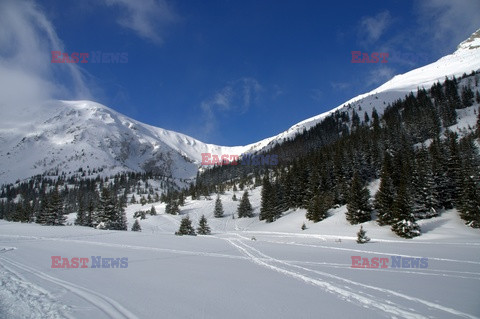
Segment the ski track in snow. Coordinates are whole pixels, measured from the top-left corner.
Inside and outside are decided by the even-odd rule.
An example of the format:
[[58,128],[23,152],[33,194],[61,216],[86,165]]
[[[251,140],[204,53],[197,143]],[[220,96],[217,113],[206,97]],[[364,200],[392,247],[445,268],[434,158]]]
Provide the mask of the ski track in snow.
[[[372,271],[393,272],[408,273],[418,275],[436,276],[445,277],[480,280],[480,273],[478,272],[461,271],[451,270],[445,270],[429,269],[429,272],[415,271],[409,271],[402,269],[401,271],[388,268],[382,269],[369,269],[367,268],[363,271]],[[309,244],[302,244],[291,242],[274,241],[265,239],[262,239],[263,242],[284,245],[282,244],[308,247],[344,250],[351,250],[356,252],[380,254],[389,256],[393,255],[405,257],[411,257],[420,258],[418,257],[395,253],[396,254],[389,253],[371,252],[371,251],[332,247]],[[287,260],[283,261],[295,264],[306,264],[319,265],[334,268],[351,268],[351,264],[344,264],[321,262]],[[455,262],[478,263],[474,261],[466,261],[450,259],[444,259],[432,257],[428,259]],[[234,235],[245,240],[249,240],[250,239],[237,233],[233,233]],[[454,275],[450,275],[452,274],[473,275],[478,277]],[[263,232],[264,234],[269,232]]]
[[[204,256],[223,258],[236,259],[246,259],[245,257],[236,255],[224,254],[213,252],[205,252],[173,249],[143,246],[109,243],[100,242],[96,242],[84,240],[71,239],[63,238],[39,237],[35,236],[22,236],[20,237],[37,240],[56,241],[67,242],[92,245],[106,247],[127,249],[140,250],[154,251],[161,252],[165,252],[177,254]],[[18,235],[0,235],[6,237],[18,237]]]
[[[108,317],[113,318],[138,319],[139,318],[114,300],[90,289],[56,278],[45,273],[23,264],[4,257],[0,258],[16,268],[27,272],[34,275],[39,278],[58,285],[75,294],[91,304],[108,316]],[[34,285],[29,283],[32,287]],[[10,272],[14,273],[11,269]]]
[[[304,238],[319,239],[326,242],[329,239],[345,239],[356,240],[357,237],[340,235],[308,234],[295,233],[272,231],[262,231],[250,230],[246,229],[243,233],[249,233],[263,235],[268,235],[269,237],[288,238]],[[453,245],[476,246],[480,246],[480,242],[439,242],[423,241],[415,242],[427,245]],[[385,239],[374,238],[370,243],[377,242],[381,242],[411,245],[416,243],[399,240]],[[287,215],[283,215],[283,217]]]
[[61,318],[70,318],[66,312],[68,307],[60,305],[50,293],[41,287],[28,281],[21,275],[3,263],[0,263],[0,309],[3,309],[2,313],[11,318],[48,318],[52,319]]
[[[309,247],[337,250],[356,252],[360,253],[369,254],[383,255],[390,256],[393,254],[392,253],[388,253],[368,250],[364,250],[349,248],[334,247],[321,245],[308,244],[304,244],[292,242],[283,242],[268,240],[261,240],[269,243],[280,244]],[[430,260],[435,260],[442,261],[459,263],[476,264],[480,265],[479,261],[462,260],[445,258],[433,257],[423,256],[419,256],[409,255],[396,253],[393,255],[412,258],[427,258]],[[249,238],[236,234],[244,239],[248,239]],[[423,243],[418,244],[424,244]]]
[[[435,276],[466,279],[480,280],[480,273],[474,272],[459,271],[447,270],[442,270],[430,269],[429,272],[415,271],[409,271],[404,269],[400,270],[396,270],[389,268],[366,268],[361,271],[377,271],[397,273],[407,273],[415,275],[428,276]],[[281,260],[292,264],[301,265],[311,265],[322,266],[331,268],[344,269],[352,269],[351,264],[330,263],[326,262],[298,261],[300,260]],[[448,273],[452,273],[468,275],[474,275],[479,277],[477,277],[454,275],[446,274]]]
[[[356,304],[365,308],[376,308],[384,312],[387,316],[407,318],[428,318],[425,314],[434,311],[447,314],[451,317],[470,318],[479,318],[472,315],[429,301],[411,296],[392,290],[361,283],[325,272],[309,268],[308,265],[336,268],[352,268],[346,264],[277,259],[267,255],[247,244],[251,239],[237,232],[228,232],[204,238],[226,241],[241,253],[240,255],[150,247],[144,246],[97,242],[72,238],[95,237],[91,235],[82,236],[50,237],[15,235],[0,235],[0,237],[14,238],[26,240],[35,240],[56,241],[126,249],[154,251],[161,252],[242,260],[248,260],[258,265],[321,288],[325,291],[336,295],[343,300]],[[115,301],[96,292],[69,282],[56,278],[0,255],[0,259],[19,269],[30,273],[42,279],[61,286],[77,295],[93,305],[112,318],[137,318]],[[37,318],[33,314],[41,308],[35,302],[47,305],[51,308],[50,318],[66,317],[59,311],[63,310],[54,301],[49,299],[48,292],[37,294],[37,298],[17,292],[24,287],[33,287],[29,289],[22,289],[30,293],[45,290],[21,279],[10,281],[10,295],[17,295],[33,303],[33,309],[30,318]],[[261,238],[261,242],[272,243],[278,245],[290,245],[387,255],[391,254],[380,252],[319,245],[305,244],[272,239],[267,233],[261,233],[267,238]],[[419,275],[426,275],[480,280],[480,277],[467,277],[459,275],[480,275],[476,272],[441,270],[432,270],[440,273],[430,273],[419,271],[401,271]],[[479,264],[474,261],[439,258],[430,258],[435,260],[462,262],[472,264]],[[0,254],[16,249],[15,247],[5,247],[0,249]],[[13,270],[4,266],[7,272],[13,274],[8,277],[19,278]],[[391,269],[381,269],[388,272],[399,272]],[[105,232],[100,235],[108,235],[115,232]],[[395,298],[404,302],[395,302]],[[273,238],[279,237],[276,233]]]
[[[245,255],[253,262],[259,265],[316,286],[320,287],[327,291],[338,295],[343,299],[352,302],[359,303],[368,308],[373,307],[377,308],[391,315],[397,315],[406,318],[429,318],[415,312],[413,308],[404,309],[407,307],[396,304],[387,298],[380,298],[345,285],[341,288],[331,282],[321,281],[296,271],[291,270],[291,268],[297,269],[308,272],[355,286],[359,286],[364,289],[368,289],[381,292],[385,295],[395,296],[412,302],[419,303],[430,308],[445,312],[451,315],[463,318],[470,318],[472,319],[479,318],[472,315],[422,299],[410,296],[387,289],[360,283],[341,277],[292,264],[286,261],[276,259],[263,253],[239,239],[233,238],[223,238]],[[283,268],[276,265],[274,264],[281,264]]]

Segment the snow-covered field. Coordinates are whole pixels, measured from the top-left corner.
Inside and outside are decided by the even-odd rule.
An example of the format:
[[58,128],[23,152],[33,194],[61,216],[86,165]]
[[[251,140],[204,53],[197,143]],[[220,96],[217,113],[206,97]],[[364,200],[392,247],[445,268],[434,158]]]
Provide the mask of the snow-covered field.
[[[418,239],[404,240],[393,235],[387,227],[381,227],[372,222],[362,224],[372,239],[369,244],[359,245],[355,241],[359,226],[348,225],[344,217],[345,207],[332,210],[329,218],[317,224],[306,222],[303,210],[292,211],[271,225],[260,222],[257,217],[249,219],[231,219],[237,203],[230,200],[233,193],[227,192],[222,198],[226,217],[219,219],[213,218],[214,200],[187,201],[179,216],[164,215],[164,204],[155,204],[158,214],[141,221],[142,232],[107,231],[75,226],[53,227],[0,221],[0,318],[7,318],[480,318],[480,231],[465,227],[455,211],[444,212],[441,217],[420,222],[423,233]],[[212,236],[174,236],[183,214],[189,214],[195,225],[202,214],[206,215],[213,232]],[[388,258],[388,268],[352,269],[352,256]],[[428,258],[428,268],[392,268],[392,256]],[[52,255],[67,258],[89,258],[88,268],[52,268]],[[128,258],[127,268],[92,268],[92,255],[107,258]],[[130,205],[127,210],[131,227],[135,210],[149,209],[151,205]],[[258,188],[251,193],[251,202],[258,215],[259,192]],[[300,228],[304,221],[308,228],[303,232]]]

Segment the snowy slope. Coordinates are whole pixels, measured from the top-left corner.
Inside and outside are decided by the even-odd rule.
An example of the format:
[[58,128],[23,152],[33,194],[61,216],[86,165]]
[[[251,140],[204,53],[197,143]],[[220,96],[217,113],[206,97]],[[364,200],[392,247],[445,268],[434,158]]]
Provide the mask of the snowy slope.
[[[360,245],[354,241],[359,225],[351,226],[345,219],[345,207],[331,210],[328,219],[316,224],[306,222],[304,210],[292,211],[270,225],[254,218],[231,219],[238,203],[231,200],[232,192],[228,190],[221,198],[224,204],[225,218],[213,218],[214,200],[188,200],[178,216],[165,215],[164,204],[154,203],[159,214],[140,221],[143,232],[106,231],[77,226],[53,227],[0,221],[0,317],[11,318],[310,318],[480,318],[478,303],[480,272],[480,232],[465,226],[454,210],[444,212],[441,217],[422,221],[423,236],[412,239],[397,238],[389,229],[370,222],[362,224],[371,238],[370,244]],[[128,258],[128,268],[82,268],[60,269],[52,268],[51,256],[90,258],[100,256],[106,258]],[[180,221],[187,213],[197,226],[200,215],[205,214],[213,231],[212,236],[174,236]],[[388,268],[355,269],[351,267],[352,256],[388,258]],[[428,259],[428,268],[392,268],[392,256]],[[258,216],[261,187],[249,191],[254,213]],[[131,205],[128,210],[130,228],[134,211],[151,206]],[[299,230],[303,221],[308,225],[305,231]],[[379,186],[373,182],[370,188],[373,192]]]
[[149,170],[165,176],[171,176],[177,179],[190,179],[195,178],[202,152],[238,154],[242,152],[246,147],[223,147],[204,143],[183,134],[158,128],[141,123],[125,116],[103,105],[89,101],[51,101],[44,104],[13,112],[0,120],[0,140],[2,144],[0,151],[0,183],[11,182],[45,172],[77,172],[81,167],[85,172],[89,169],[103,169],[102,175],[109,175],[124,170],[139,171]]
[[[237,154],[265,150],[317,124],[328,115],[337,110],[346,109],[349,104],[358,111],[371,113],[374,106],[381,115],[385,106],[420,86],[428,88],[436,81],[441,81],[447,76],[460,76],[465,73],[480,69],[480,29],[468,39],[460,44],[453,54],[446,56],[431,64],[395,77],[371,92],[357,96],[330,111],[302,121],[280,134],[249,145],[233,147],[225,147],[204,143],[183,134],[147,125],[127,117],[101,104],[89,101],[52,101],[22,109],[13,108],[8,110],[2,110],[3,115],[0,119],[0,184],[12,182],[46,172],[52,173],[56,171],[73,174],[81,168],[85,171],[102,169],[102,175],[106,176],[121,171],[152,171],[178,180],[178,186],[184,186],[185,182],[195,177],[201,162],[201,153],[208,152],[215,154]],[[473,107],[465,112],[460,112],[460,123],[464,123],[466,128],[474,119]]]
[[398,99],[403,97],[410,92],[416,92],[418,87],[428,89],[438,81],[443,82],[445,78],[454,76],[459,77],[465,73],[469,74],[473,71],[480,70],[480,28],[459,45],[454,53],[443,57],[435,62],[408,72],[404,74],[397,75],[387,82],[375,89],[367,93],[359,95],[328,111],[300,122],[294,125],[287,130],[275,136],[263,140],[255,144],[253,149],[257,151],[263,149],[268,149],[276,143],[280,143],[285,139],[291,138],[305,129],[307,130],[323,120],[324,118],[338,110],[347,110],[347,105],[351,104],[355,108],[370,113],[374,107],[380,115],[388,104]]

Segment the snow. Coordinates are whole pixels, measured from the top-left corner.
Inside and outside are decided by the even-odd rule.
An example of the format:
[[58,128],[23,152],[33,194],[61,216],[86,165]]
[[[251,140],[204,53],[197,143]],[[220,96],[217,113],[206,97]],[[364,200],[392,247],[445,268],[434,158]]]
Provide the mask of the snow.
[[[304,209],[289,210],[276,222],[268,224],[258,220],[260,205],[260,187],[249,191],[255,218],[233,218],[239,201],[232,201],[231,190],[221,195],[226,217],[213,218],[214,199],[187,200],[178,216],[165,215],[165,203],[153,203],[158,215],[140,221],[142,232],[101,230],[76,226],[54,227],[0,221],[0,318],[318,318],[480,318],[479,296],[480,264],[480,230],[466,227],[455,210],[442,211],[439,217],[418,221],[423,235],[409,240],[397,237],[389,228],[371,221],[362,224],[371,240],[368,244],[356,244],[356,234],[361,225],[350,225],[345,218],[346,206],[330,209],[328,218],[319,223],[307,222]],[[150,165],[184,185],[195,177],[201,161],[201,153],[238,154],[263,150],[317,124],[328,115],[351,104],[353,110],[370,112],[375,107],[380,115],[389,103],[420,87],[429,88],[434,82],[480,69],[480,31],[459,45],[456,52],[424,67],[399,75],[373,91],[357,96],[330,111],[298,123],[279,135],[246,146],[228,147],[206,144],[183,134],[143,124],[93,101],[51,101],[26,108],[5,110],[0,121],[0,184],[59,169],[71,175],[80,169],[103,168],[101,175],[108,176],[125,170],[142,171]],[[52,255],[67,258],[128,258],[128,268],[52,268]],[[352,255],[367,258],[428,258],[428,268],[352,268]],[[196,227],[201,216],[205,215],[212,230],[212,236],[174,236],[181,220],[187,213]],[[458,111],[458,123],[450,129],[463,133],[475,125],[476,105]],[[126,211],[130,229],[136,210],[150,210],[151,205],[129,205]],[[372,196],[379,188],[378,179],[368,186]],[[72,213],[67,220],[71,225],[75,217]],[[303,222],[307,228],[301,231]]]
[[[223,218],[213,218],[214,199],[187,200],[179,215],[164,215],[165,203],[154,203],[158,215],[140,221],[143,232],[98,230],[79,226],[54,227],[0,221],[0,317],[15,318],[159,318],[312,318],[316,317],[399,318],[480,318],[478,303],[480,272],[480,231],[466,227],[455,210],[444,211],[440,217],[419,222],[423,232],[422,236],[409,240],[396,237],[388,227],[377,226],[373,221],[362,224],[371,240],[369,244],[356,244],[356,233],[361,225],[349,225],[345,218],[345,206],[330,210],[328,218],[318,223],[306,222],[304,209],[289,211],[276,222],[268,224],[258,220],[261,187],[249,190],[255,218],[232,218],[239,201],[232,201],[232,190],[221,195],[225,213]],[[106,258],[128,257],[128,268],[74,269],[51,268],[51,256],[61,256],[66,258],[100,256]],[[351,256],[390,258],[396,256],[428,259],[428,268],[398,268],[358,269],[351,267]],[[173,236],[186,213],[196,226],[203,213],[213,231],[211,236]],[[150,210],[151,205],[134,204],[127,208],[129,229],[133,223],[135,210]],[[378,187],[378,180],[368,186],[373,194]],[[303,232],[300,228],[303,222],[308,226]]]
[[[225,147],[204,143],[183,134],[147,125],[127,117],[103,105],[90,101],[50,101],[30,108],[31,112],[19,110],[18,114],[12,114],[12,118],[4,117],[0,120],[0,138],[2,145],[0,152],[0,184],[14,182],[18,179],[22,180],[35,175],[57,170],[71,175],[81,168],[85,170],[103,168],[102,176],[110,176],[122,171],[140,171],[151,170],[166,176],[171,176],[175,179],[195,179],[201,159],[201,153],[226,154],[240,154],[249,146],[233,147]],[[96,178],[96,174],[90,177]]]
[[[237,155],[267,150],[279,143],[313,127],[330,114],[338,110],[357,111],[362,118],[363,112],[370,114],[375,107],[380,116],[388,104],[421,87],[428,88],[435,82],[444,80],[446,76],[460,76],[465,73],[480,69],[480,29],[468,39],[460,44],[457,50],[433,63],[395,77],[376,89],[353,98],[329,111],[305,120],[277,135],[248,145],[228,147],[205,143],[183,134],[147,125],[123,115],[108,107],[92,101],[50,101],[21,108],[2,109],[3,116],[0,120],[0,140],[2,144],[0,151],[0,184],[13,182],[26,179],[34,175],[59,171],[71,176],[81,168],[86,171],[90,169],[101,169],[100,176],[105,177],[126,171],[144,172],[153,171],[160,175],[171,176],[179,187],[187,185],[194,179],[201,166],[202,153]],[[460,130],[474,124],[476,120],[472,109],[466,113],[459,112],[459,126],[451,128]],[[346,108],[351,103],[352,109]]]
[[480,70],[480,29],[459,45],[454,53],[443,57],[435,62],[419,68],[410,71],[404,74],[397,75],[379,87],[369,92],[357,96],[326,112],[304,120],[294,125],[287,130],[275,136],[263,140],[257,143],[253,147],[254,150],[268,149],[277,143],[281,143],[285,139],[293,138],[296,135],[315,126],[328,116],[338,111],[343,111],[348,110],[347,106],[351,103],[358,112],[361,106],[361,110],[360,117],[365,111],[370,115],[374,107],[381,116],[386,106],[398,99],[403,98],[411,92],[416,93],[418,88],[423,88],[428,89],[435,83],[439,81],[442,83],[446,77],[461,77],[464,73],[469,74],[473,71]]

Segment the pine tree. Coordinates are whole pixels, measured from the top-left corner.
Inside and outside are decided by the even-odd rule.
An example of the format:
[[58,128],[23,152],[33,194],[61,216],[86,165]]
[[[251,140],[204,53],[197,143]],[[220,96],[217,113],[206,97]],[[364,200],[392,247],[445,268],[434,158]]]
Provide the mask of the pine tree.
[[351,224],[356,224],[365,222],[371,220],[371,213],[372,209],[369,202],[370,194],[367,188],[363,186],[359,176],[357,172],[355,172],[352,181],[348,198],[346,218]]
[[328,211],[333,205],[333,195],[326,193],[322,193],[324,194],[315,195],[308,206],[306,216],[307,219],[312,221],[316,223],[323,220],[328,217]]
[[[277,181],[272,185],[273,187],[273,191],[275,196],[274,201],[274,211],[276,216],[279,217],[283,214],[282,213],[288,210],[287,195],[286,197],[285,187],[280,183],[282,182]],[[308,201],[308,197],[306,196],[305,195],[304,201]],[[304,206],[309,206],[306,204],[304,204]]]
[[380,126],[380,122],[378,114],[375,108],[373,108],[372,113],[372,127],[373,125],[374,133],[377,135],[380,131],[381,127]]
[[64,204],[57,187],[55,187],[53,191],[49,194],[48,205],[46,208],[45,225],[64,225],[66,218],[64,215]]
[[130,204],[131,203],[132,204],[136,204],[137,203],[134,193],[131,198]]
[[86,223],[86,212],[84,202],[82,199],[79,199],[77,216],[75,221],[75,225],[77,225],[84,226]]
[[22,213],[23,213],[20,220],[22,222],[30,222],[33,220],[33,216],[34,212],[33,207],[30,202],[31,201],[26,198],[22,201]]
[[42,195],[39,211],[37,212],[36,223],[44,225],[47,221],[48,210],[49,204],[48,199],[48,195],[44,194]]
[[465,222],[469,226],[475,228],[480,228],[480,191],[473,178],[469,177],[465,180],[461,202],[459,206],[460,216]]
[[95,216],[94,226],[100,228],[104,229],[108,227],[109,222],[115,214],[115,203],[113,199],[109,190],[104,187],[101,192],[100,200],[99,204],[97,208],[98,210]]
[[248,196],[248,191],[245,191],[240,202],[238,207],[237,212],[239,218],[247,217],[248,218],[253,217],[253,209],[249,200]]
[[152,204],[150,211],[150,215],[154,216],[158,214],[157,213],[155,208]]
[[461,170],[462,166],[458,148],[457,135],[456,133],[451,133],[451,132],[447,134],[448,151],[449,155],[447,159],[447,170],[446,172],[448,180],[448,186],[447,191],[449,199],[451,199],[451,203],[446,207],[452,208],[459,197],[462,190],[462,175]]
[[[454,101],[452,104],[452,99],[447,98],[447,94],[445,93],[441,84],[437,83],[438,84],[433,85],[431,89],[432,94],[435,100],[435,104],[439,110],[439,114],[442,120],[444,127],[448,127],[457,123],[457,114],[455,109],[456,107]],[[456,91],[456,87],[454,90]]]
[[390,225],[393,221],[392,207],[394,202],[395,190],[391,176],[392,167],[390,155],[386,152],[382,167],[380,186],[378,191],[375,196],[374,206],[377,212],[378,217],[377,221],[379,225]]
[[218,194],[215,202],[214,215],[215,218],[220,218],[224,216],[224,212],[222,203],[220,198]]
[[[260,220],[266,220],[266,222],[274,222],[279,216],[278,212],[275,211],[275,202],[274,204],[275,195],[274,190],[271,184],[269,179],[268,174],[265,174],[262,185],[261,203],[261,207],[259,217]],[[301,200],[298,196],[296,202],[299,206],[301,204]]]
[[366,243],[370,241],[370,238],[366,236],[366,232],[363,228],[363,226],[361,226],[359,232],[357,232],[357,243],[362,244]]
[[420,235],[420,228],[416,222],[413,213],[413,211],[408,194],[406,183],[404,181],[400,186],[395,199],[393,206],[393,222],[391,228],[398,236],[406,238],[412,238]]
[[439,207],[445,207],[447,208],[452,207],[451,188],[452,190],[451,183],[447,174],[447,161],[446,157],[447,151],[444,146],[441,142],[439,137],[435,137],[429,147],[429,151],[431,160],[432,171],[434,180],[435,190],[439,196],[437,198]]
[[121,201],[120,200],[116,202],[115,209],[115,214],[110,221],[109,228],[109,229],[118,230],[122,230],[126,231],[128,228],[127,224],[127,220],[124,208]]
[[166,205],[165,212],[167,214],[177,215],[179,212],[179,208],[177,203],[176,200],[170,199],[167,203]]
[[197,229],[197,233],[200,235],[210,235],[211,233],[211,231],[206,218],[203,214],[200,219],[198,228]]
[[94,222],[95,218],[95,205],[93,200],[90,200],[87,207],[87,210],[85,222],[85,226],[93,227]]
[[[479,138],[480,140],[480,105],[477,112],[478,113],[477,124],[477,128],[476,132],[477,138]],[[477,102],[478,103],[480,103],[480,98],[479,98]],[[477,90],[477,95],[480,96],[480,95]]]
[[135,219],[135,221],[131,229],[131,231],[137,231],[141,232],[141,230],[142,230],[139,222],[138,219]]
[[102,229],[127,230],[127,222],[124,209],[120,201],[116,200],[116,195],[111,191],[105,187],[102,190],[100,201],[98,208],[98,212],[95,217],[95,226]]
[[180,206],[184,206],[185,204],[185,198],[183,193],[184,192],[180,193],[178,200],[178,205]]
[[437,186],[435,183],[431,160],[427,151],[424,147],[417,152],[415,164],[413,170],[412,179],[413,193],[412,197],[413,205],[413,213],[416,219],[423,219],[438,216],[437,209],[440,208],[438,198]]
[[462,103],[464,107],[469,107],[473,105],[474,99],[474,94],[470,87],[464,86],[462,89]]
[[193,228],[191,220],[190,220],[188,215],[183,218],[182,217],[181,223],[179,229],[175,234],[178,235],[196,235],[195,233],[195,229]]

